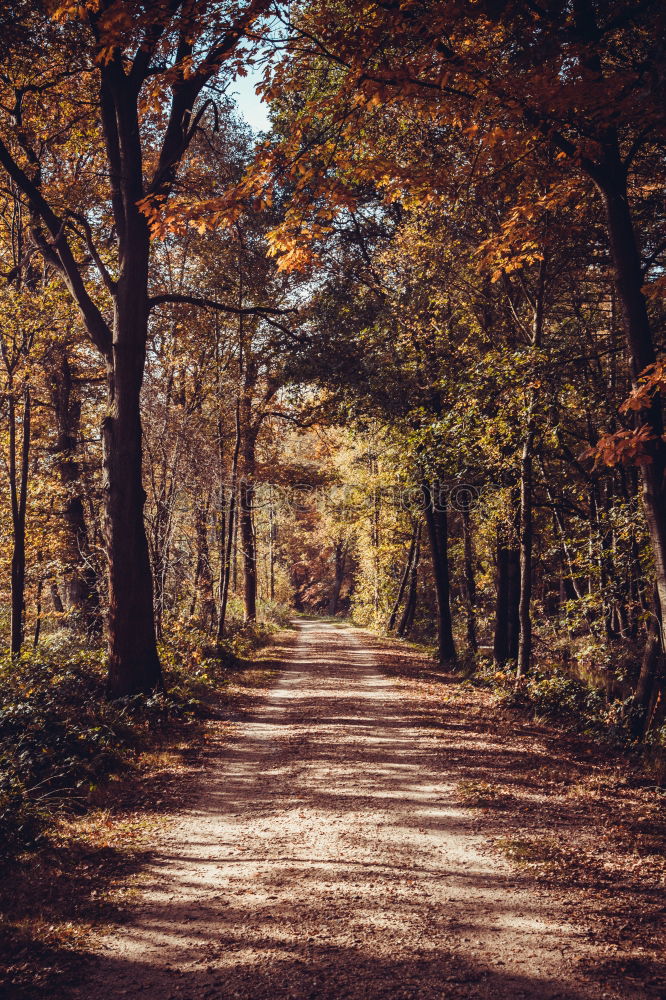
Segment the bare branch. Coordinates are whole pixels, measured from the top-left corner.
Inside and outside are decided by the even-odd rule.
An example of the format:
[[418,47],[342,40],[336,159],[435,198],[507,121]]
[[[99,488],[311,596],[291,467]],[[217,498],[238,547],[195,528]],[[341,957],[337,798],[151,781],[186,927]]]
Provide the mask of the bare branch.
[[65,235],[64,222],[57,216],[36,185],[19,166],[0,138],[0,164],[26,197],[33,215],[42,221],[52,239],[47,240],[35,225],[33,235],[44,256],[54,264],[60,272],[71,295],[78,307],[90,338],[104,356],[108,358],[112,349],[112,336],[108,325],[86,289],[80,270]]
[[206,297],[173,293],[163,293],[149,298],[149,308],[169,303],[178,304],[187,304],[229,313],[236,315],[244,315],[267,316],[284,315],[295,312],[295,309],[285,309],[259,306],[253,307],[237,307],[215,301]]
[[[84,236],[86,244],[91,256],[99,271],[105,286],[112,296],[116,296],[117,284],[111,277],[94,244],[92,231],[89,223],[85,216],[70,210],[67,214],[78,222],[84,228]],[[72,226],[71,228],[78,233],[76,227]]]

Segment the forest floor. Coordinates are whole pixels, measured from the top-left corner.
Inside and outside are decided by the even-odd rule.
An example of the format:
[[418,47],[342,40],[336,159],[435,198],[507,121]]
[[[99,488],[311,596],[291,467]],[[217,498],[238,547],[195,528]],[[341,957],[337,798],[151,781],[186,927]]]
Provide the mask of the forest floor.
[[281,1000],[392,1000],[562,998],[659,998],[666,993],[666,969],[663,962],[664,874],[660,795],[639,772],[627,778],[627,761],[613,761],[603,750],[503,710],[489,692],[439,676],[423,654],[342,624],[299,619],[295,632],[282,632],[270,654],[281,668],[269,693],[235,712],[235,724],[223,719],[211,724],[194,791],[175,777],[176,794],[163,798],[164,821],[154,827],[136,870],[134,888],[108,933],[75,962],[74,979],[57,996],[118,998]]

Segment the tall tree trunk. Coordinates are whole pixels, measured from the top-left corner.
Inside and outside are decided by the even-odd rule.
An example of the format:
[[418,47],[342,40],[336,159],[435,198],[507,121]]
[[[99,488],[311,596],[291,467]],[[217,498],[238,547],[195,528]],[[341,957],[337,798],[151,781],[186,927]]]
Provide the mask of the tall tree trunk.
[[12,655],[19,655],[23,644],[25,611],[26,529],[26,515],[31,425],[31,399],[29,387],[24,388],[24,401],[22,419],[22,436],[20,462],[17,453],[17,426],[16,405],[12,386],[9,395],[9,478],[12,518],[11,599],[11,630],[10,647]]
[[475,653],[478,648],[475,611],[476,597],[476,586],[474,570],[474,562],[472,536],[469,509],[464,504],[461,511],[463,532],[464,558],[465,607],[466,615],[467,637],[467,644],[471,652]]
[[243,590],[246,621],[255,621],[257,612],[256,608],[257,592],[256,543],[254,529],[253,511],[254,501],[254,481],[243,478],[240,485],[240,530],[243,552]]
[[[239,584],[238,580],[239,570],[239,518],[237,515],[234,522],[233,531],[232,545],[231,568],[232,572],[231,581],[232,592],[236,595],[239,591]],[[239,489],[237,486],[237,494],[235,504],[237,511],[239,507]]]
[[376,480],[378,469],[376,456],[373,454],[371,461],[371,471],[374,480],[373,493],[373,502],[372,525],[371,540],[373,555],[373,608],[376,620],[379,610],[379,555],[380,533],[380,507],[381,497],[376,485]]
[[493,656],[496,663],[501,664],[517,660],[518,654],[519,628],[520,568],[520,554],[518,549],[507,540],[499,537],[496,558],[496,597]]
[[532,513],[532,450],[534,435],[534,428],[532,424],[532,417],[530,413],[528,430],[523,446],[521,458],[519,555],[520,572],[519,577],[519,605],[518,609],[519,629],[519,636],[517,660],[517,677],[527,674],[530,668],[532,648],[531,602],[532,590],[532,556],[533,536]]
[[37,561],[40,569],[35,600],[35,619],[33,637],[33,649],[37,649],[40,641],[42,618],[42,600],[44,583],[43,554],[40,550],[37,555]]
[[448,530],[447,513],[436,484],[434,488],[424,481],[422,488],[424,496],[425,518],[431,551],[436,601],[438,646],[438,661],[441,666],[450,667],[455,665],[457,657],[453,635],[450,602],[450,586],[448,552]]
[[65,495],[62,514],[65,531],[63,558],[63,593],[67,608],[74,613],[70,623],[75,625],[82,621],[87,632],[96,634],[101,629],[99,588],[97,575],[91,556],[89,536],[86,520],[80,466],[75,456],[80,436],[81,404],[66,350],[63,346],[57,353],[55,364],[49,368],[50,394],[56,421],[55,463]]
[[394,629],[399,609],[402,602],[406,586],[408,582],[416,545],[417,534],[420,530],[420,523],[415,523],[413,528],[407,557],[396,597],[387,626],[389,632]]
[[416,608],[418,589],[418,574],[421,550],[421,536],[422,526],[420,522],[416,525],[415,545],[409,569],[409,576],[406,603],[398,626],[397,633],[400,637],[407,637],[411,630]]
[[253,428],[246,425],[243,446],[243,478],[240,484],[240,529],[243,553],[245,621],[255,621],[257,612],[257,571],[256,542],[253,516],[255,492],[255,436]]
[[[532,508],[533,450],[536,433],[536,416],[537,388],[533,385],[529,390],[525,434],[521,458],[520,481],[520,516],[519,537],[520,559],[519,634],[517,662],[517,678],[526,674],[530,671],[532,652],[532,622],[531,617],[532,581],[533,523]],[[544,325],[547,264],[547,251],[545,245],[539,267],[534,303],[531,346],[537,350],[541,345]],[[549,226],[549,217],[547,212],[544,218],[544,229],[547,234]]]
[[226,539],[220,565],[218,622],[217,627],[217,638],[219,643],[224,637],[225,633],[227,604],[232,572],[232,560],[234,556],[234,547],[237,525],[236,508],[238,488],[238,467],[241,443],[240,406],[240,400],[237,398],[235,413],[235,439],[232,459],[229,489],[229,501],[226,531]]
[[[657,360],[643,287],[641,260],[628,197],[626,167],[622,162],[617,137],[614,130],[609,136],[604,149],[605,156],[595,180],[601,192],[605,206],[616,290],[624,333],[630,356],[632,380],[636,386],[641,372]],[[649,447],[652,462],[640,466],[641,495],[650,538],[660,610],[660,626],[662,646],[666,648],[664,625],[666,617],[666,444],[663,439],[664,428],[661,398],[656,394],[649,408],[640,412],[639,417],[655,436]]]
[[190,612],[192,618],[199,608],[199,618],[207,625],[215,619],[215,604],[213,596],[213,578],[210,563],[210,554],[208,540],[208,515],[210,507],[210,493],[202,504],[197,504],[195,515],[196,560],[192,601]]
[[[157,650],[153,602],[153,585],[144,520],[145,494],[142,479],[142,436],[140,396],[145,364],[148,315],[147,297],[149,237],[146,221],[137,208],[130,215],[123,244],[125,252],[116,289],[112,353],[108,366],[109,411],[102,424],[105,508],[105,533],[108,557],[109,601],[108,632],[109,651],[108,696],[115,697],[151,691],[162,686],[162,674]],[[140,149],[136,155],[141,163]]]
[[339,599],[346,569],[347,543],[343,540],[335,543],[334,550],[334,578],[329,601],[329,615],[334,617],[337,613]]
[[269,507],[269,598],[272,603],[275,599],[275,549],[277,534],[277,528],[275,520],[273,505],[271,500]]

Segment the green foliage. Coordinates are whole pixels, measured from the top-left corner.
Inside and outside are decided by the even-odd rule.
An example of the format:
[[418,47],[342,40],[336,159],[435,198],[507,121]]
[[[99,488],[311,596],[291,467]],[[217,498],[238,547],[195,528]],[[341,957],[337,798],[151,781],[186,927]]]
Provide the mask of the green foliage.
[[[35,842],[49,813],[56,808],[80,806],[94,786],[119,768],[123,749],[127,750],[132,724],[133,705],[111,705],[103,700],[103,674],[101,658],[98,654],[59,651],[55,653],[26,654],[18,661],[6,657],[0,665],[0,827],[0,851],[4,853]],[[146,704],[143,710],[149,716],[152,707]]]
[[206,703],[227,681],[228,673],[271,637],[272,624],[253,624],[237,630],[217,648],[208,633],[181,626],[172,628],[160,646],[167,690],[109,702],[104,698],[105,670],[103,650],[82,651],[61,633],[35,652],[24,654],[18,661],[5,656],[0,662],[0,857],[37,844],[50,817],[56,811],[85,811],[95,789],[102,783],[135,767],[140,750],[149,746],[159,732],[175,722],[182,723],[207,715]]
[[628,745],[634,741],[632,729],[636,711],[633,697],[608,699],[600,688],[589,682],[566,673],[557,665],[548,670],[543,668],[522,679],[516,685],[515,670],[512,664],[505,669],[487,668],[479,675],[481,682],[490,683],[503,704],[532,712],[537,717],[549,720],[617,745]]

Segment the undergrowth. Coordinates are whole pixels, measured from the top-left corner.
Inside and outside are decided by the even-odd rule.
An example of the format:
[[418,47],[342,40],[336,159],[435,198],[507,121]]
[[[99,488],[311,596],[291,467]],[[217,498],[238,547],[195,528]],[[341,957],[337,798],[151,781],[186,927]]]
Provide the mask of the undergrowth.
[[619,748],[642,747],[648,755],[652,754],[661,761],[666,743],[666,726],[650,732],[642,744],[636,737],[639,710],[632,696],[608,698],[602,689],[585,680],[561,671],[557,667],[536,669],[529,675],[516,682],[515,665],[509,664],[503,668],[485,662],[473,677],[472,683],[488,686],[493,690],[502,705],[529,713],[537,718],[551,721],[565,728],[574,730],[598,741],[605,742]]
[[230,669],[238,668],[251,652],[268,641],[273,626],[261,624],[238,628],[217,648],[207,633],[185,626],[174,626],[164,635],[160,651],[164,671],[165,691],[111,701],[104,698],[105,674],[104,651],[76,648],[66,633],[54,633],[38,650],[23,654],[20,658],[0,657],[0,862],[23,850],[38,847],[55,813],[85,813],[98,787],[135,769],[139,757],[169,725],[190,723],[209,714],[213,694],[225,686]]

